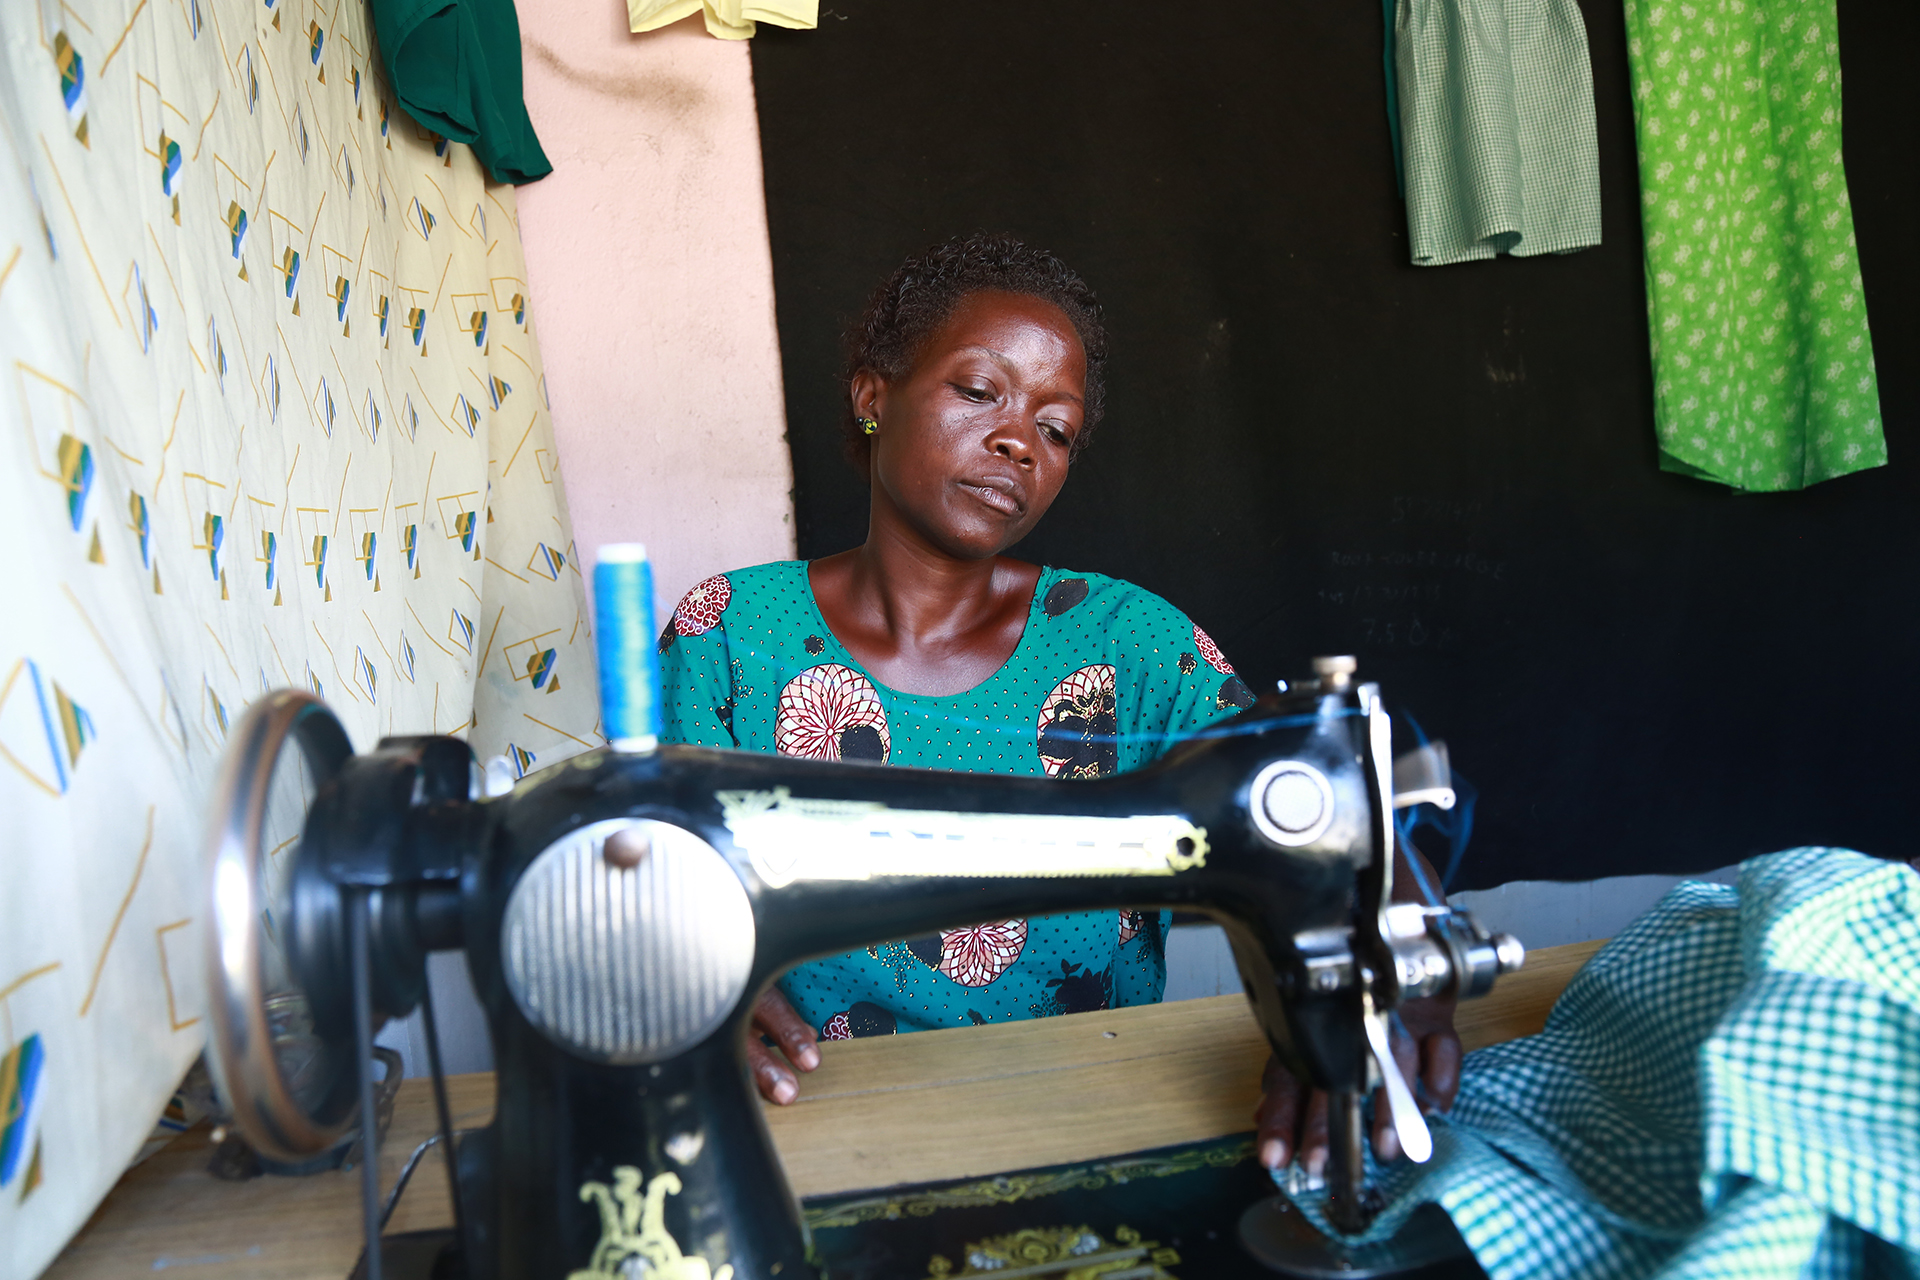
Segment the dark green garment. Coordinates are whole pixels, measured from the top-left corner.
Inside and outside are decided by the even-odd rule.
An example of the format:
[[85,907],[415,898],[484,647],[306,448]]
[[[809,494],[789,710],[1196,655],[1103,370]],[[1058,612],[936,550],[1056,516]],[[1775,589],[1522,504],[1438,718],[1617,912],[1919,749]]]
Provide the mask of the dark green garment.
[[551,169],[524,106],[520,34],[513,0],[370,0],[385,68],[402,106],[422,125],[452,140],[470,144],[495,181],[519,184],[545,176]]

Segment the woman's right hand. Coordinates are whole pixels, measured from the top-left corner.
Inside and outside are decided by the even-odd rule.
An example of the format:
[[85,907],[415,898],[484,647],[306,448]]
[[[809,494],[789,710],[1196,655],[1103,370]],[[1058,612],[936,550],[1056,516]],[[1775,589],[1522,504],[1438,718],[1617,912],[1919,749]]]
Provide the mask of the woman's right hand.
[[[788,1067],[788,1063],[802,1071],[811,1072],[820,1065],[820,1056],[814,1029],[799,1016],[777,987],[770,986],[755,1004],[747,1043],[747,1060],[755,1083],[764,1098],[779,1105],[791,1104],[798,1096],[798,1079]],[[771,1039],[784,1055],[784,1063],[763,1040],[763,1036]]]
[[[1320,1177],[1330,1157],[1328,1099],[1325,1093],[1305,1087],[1277,1058],[1270,1057],[1262,1082],[1263,1098],[1255,1113],[1260,1164],[1273,1171],[1295,1161],[1308,1174]],[[1393,1056],[1404,1080],[1417,1091],[1422,1112],[1449,1111],[1459,1090],[1463,1048],[1453,1025],[1454,999],[1425,998],[1406,1001],[1390,1033]],[[1375,1097],[1373,1140],[1375,1155],[1382,1163],[1397,1160],[1403,1153],[1383,1087]]]

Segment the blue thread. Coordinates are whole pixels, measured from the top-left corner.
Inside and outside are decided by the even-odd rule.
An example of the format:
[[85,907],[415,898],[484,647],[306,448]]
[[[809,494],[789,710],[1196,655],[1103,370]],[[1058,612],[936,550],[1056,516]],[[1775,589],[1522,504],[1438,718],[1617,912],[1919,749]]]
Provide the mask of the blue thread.
[[1418,888],[1429,906],[1445,905],[1442,896],[1436,893],[1426,874],[1416,848],[1411,841],[1411,823],[1407,818],[1397,814],[1395,820],[1396,829],[1407,855],[1406,862],[1412,870]]
[[[1447,865],[1441,875],[1442,891],[1451,886],[1462,862],[1472,834],[1477,789],[1454,769],[1450,780],[1457,800],[1452,810],[1443,811],[1432,805],[1421,804],[1395,814],[1395,824],[1400,840],[1411,848],[1413,831],[1422,826],[1431,827],[1449,846]],[[1443,900],[1428,882],[1416,859],[1408,857],[1420,886],[1430,905],[1440,905]],[[1428,746],[1429,738],[1413,716],[1402,708],[1398,713],[1415,734],[1420,746]]]
[[651,751],[657,744],[662,725],[658,695],[660,676],[654,632],[653,586],[651,570],[642,544],[614,544],[601,547],[594,572],[598,657],[603,733],[616,750]]

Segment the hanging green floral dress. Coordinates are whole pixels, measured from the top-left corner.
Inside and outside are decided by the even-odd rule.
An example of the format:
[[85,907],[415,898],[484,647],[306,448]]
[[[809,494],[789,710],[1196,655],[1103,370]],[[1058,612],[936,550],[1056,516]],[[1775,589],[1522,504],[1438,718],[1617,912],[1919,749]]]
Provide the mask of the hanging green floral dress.
[[[824,759],[859,759],[916,767],[1077,779],[1099,777],[1148,764],[1178,739],[1253,702],[1253,695],[1206,633],[1153,593],[1103,575],[1042,569],[1021,640],[1001,669],[974,689],[948,697],[894,691],[872,679],[832,635],[817,606],[804,561],[771,563],[709,578],[686,594],[660,638],[666,740]],[[829,1039],[1001,1021],[1159,1002],[1165,983],[1166,914],[1096,911],[982,923],[797,965],[780,983],[797,1012]]]

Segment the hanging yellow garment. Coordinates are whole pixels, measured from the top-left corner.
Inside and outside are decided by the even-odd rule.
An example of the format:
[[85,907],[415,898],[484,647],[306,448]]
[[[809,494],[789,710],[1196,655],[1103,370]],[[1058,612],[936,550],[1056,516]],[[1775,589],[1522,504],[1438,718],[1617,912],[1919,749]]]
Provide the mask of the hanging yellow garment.
[[636,33],[655,30],[702,11],[709,34],[724,39],[749,39],[756,33],[757,23],[762,21],[789,28],[813,29],[817,26],[818,0],[654,0],[628,0],[630,30]]

